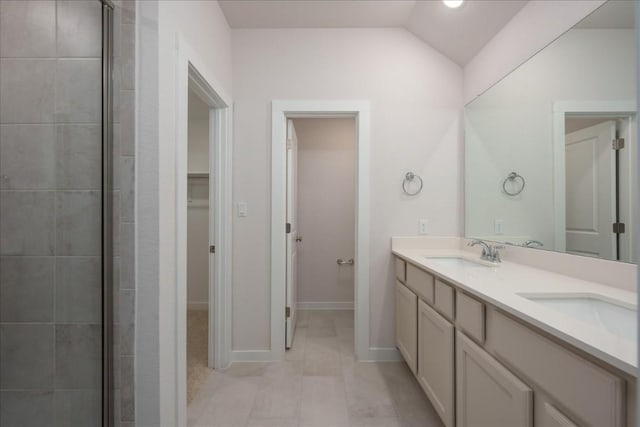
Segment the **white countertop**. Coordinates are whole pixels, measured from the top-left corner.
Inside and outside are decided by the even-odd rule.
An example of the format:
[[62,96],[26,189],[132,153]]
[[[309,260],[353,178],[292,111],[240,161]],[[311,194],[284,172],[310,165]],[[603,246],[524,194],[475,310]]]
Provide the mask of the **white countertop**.
[[518,295],[530,293],[573,293],[596,294],[636,307],[636,293],[508,261],[504,261],[496,266],[483,267],[444,265],[427,257],[458,257],[477,262],[481,261],[475,253],[458,249],[437,249],[395,248],[392,252],[403,259],[432,273],[497,307],[559,338],[634,377],[637,377],[637,347],[636,343],[617,336],[603,329],[596,328],[586,323]]

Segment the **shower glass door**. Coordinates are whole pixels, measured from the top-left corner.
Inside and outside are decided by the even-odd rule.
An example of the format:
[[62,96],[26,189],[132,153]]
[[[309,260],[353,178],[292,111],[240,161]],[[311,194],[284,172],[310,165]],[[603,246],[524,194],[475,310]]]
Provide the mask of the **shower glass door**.
[[97,0],[75,1],[2,1],[0,5],[0,426],[93,426],[108,425],[110,380],[111,296],[111,252],[110,225],[110,101],[110,7]]

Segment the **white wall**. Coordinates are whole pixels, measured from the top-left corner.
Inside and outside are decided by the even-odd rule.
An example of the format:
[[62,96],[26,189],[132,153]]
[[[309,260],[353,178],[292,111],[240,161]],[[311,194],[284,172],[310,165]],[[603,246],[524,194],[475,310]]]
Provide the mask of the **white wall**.
[[[217,1],[186,2],[182,1],[161,1],[150,5],[139,6],[138,10],[151,9],[140,18],[139,43],[147,48],[138,52],[138,64],[144,64],[137,78],[141,81],[157,81],[157,110],[141,101],[138,119],[143,128],[149,123],[156,123],[156,130],[150,128],[146,134],[140,134],[142,144],[145,148],[138,171],[142,183],[150,183],[142,189],[138,213],[141,223],[150,218],[158,218],[155,227],[142,227],[138,235],[138,252],[157,251],[157,261],[150,259],[148,265],[142,265],[140,279],[144,292],[145,301],[141,302],[142,294],[138,299],[140,326],[136,332],[136,340],[141,342],[140,351],[136,353],[136,383],[142,386],[136,390],[136,400],[143,406],[136,408],[138,425],[169,426],[181,425],[183,420],[176,420],[176,383],[175,314],[174,305],[176,293],[175,239],[175,178],[176,92],[176,33],[181,34],[183,38],[199,56],[201,63],[214,74],[227,94],[232,93],[231,50],[231,33]],[[157,45],[157,62],[154,50],[153,43]],[[148,283],[149,278],[157,278],[155,283]],[[151,87],[148,96],[154,95]]]
[[[553,169],[553,104],[557,101],[633,100],[635,92],[635,30],[605,30],[575,29],[568,32],[533,58],[466,107],[465,111],[467,152],[466,201],[466,232],[468,236],[491,236],[495,219],[504,219],[504,234],[510,236],[524,236],[542,241],[547,249],[553,249],[554,236]],[[509,197],[502,193],[502,181],[512,170],[519,173],[527,180],[525,189],[519,196]]]
[[464,97],[465,103],[471,101],[537,52],[573,26],[607,0],[532,0],[498,33],[491,40],[464,68]]
[[[417,234],[419,218],[428,218],[433,235],[459,235],[462,229],[461,138],[462,72],[458,66],[403,29],[291,29],[287,30],[233,30],[234,137],[233,190],[235,202],[248,202],[248,217],[234,219],[233,238],[233,350],[267,350],[270,345],[269,317],[270,303],[270,143],[270,102],[275,99],[365,99],[371,101],[371,221],[370,346],[394,347],[393,271],[391,267],[390,236]],[[401,189],[402,177],[410,170],[422,175],[426,186],[421,195],[413,198],[403,196]]]
[[299,303],[354,303],[354,266],[339,266],[336,262],[337,258],[347,259],[355,257],[355,207],[356,137],[355,118],[309,119],[293,119],[298,140],[298,231],[303,240],[298,245],[298,278],[297,299]]

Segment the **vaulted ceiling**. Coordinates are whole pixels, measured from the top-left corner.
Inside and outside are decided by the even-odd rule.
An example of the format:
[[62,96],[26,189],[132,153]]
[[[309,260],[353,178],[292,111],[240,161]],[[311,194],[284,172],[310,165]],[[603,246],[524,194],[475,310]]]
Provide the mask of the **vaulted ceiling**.
[[231,28],[379,28],[400,27],[405,28],[455,62],[462,66],[469,62],[482,47],[516,14],[525,6],[528,0],[468,0],[458,9],[450,9],[438,0],[295,0],[220,0],[220,5]]

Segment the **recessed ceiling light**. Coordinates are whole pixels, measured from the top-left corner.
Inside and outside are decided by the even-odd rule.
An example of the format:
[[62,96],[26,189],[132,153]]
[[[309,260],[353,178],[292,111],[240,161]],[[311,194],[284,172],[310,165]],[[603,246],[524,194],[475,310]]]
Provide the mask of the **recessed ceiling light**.
[[457,8],[461,6],[463,4],[464,0],[443,0],[443,2],[447,7],[452,8]]

